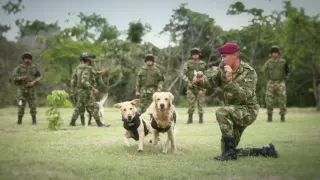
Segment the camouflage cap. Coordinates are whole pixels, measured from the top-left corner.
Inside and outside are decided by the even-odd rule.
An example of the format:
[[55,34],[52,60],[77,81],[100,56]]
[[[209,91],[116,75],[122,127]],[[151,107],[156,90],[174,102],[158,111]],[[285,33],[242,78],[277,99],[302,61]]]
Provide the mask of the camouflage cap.
[[240,46],[239,48],[238,44],[234,43],[226,43],[226,44],[219,48],[218,47],[218,51],[221,53],[219,54],[232,54],[240,50]]
[[80,57],[80,60],[90,59],[89,58],[95,59],[97,57],[93,54],[90,54],[86,52],[84,53],[82,53]]
[[28,52],[26,52],[22,54],[22,57],[21,55],[22,60],[27,59],[31,59],[32,61],[32,54]]
[[191,55],[196,54],[202,55],[201,54],[201,52],[199,48],[192,48],[190,51]]
[[271,53],[276,52],[278,52],[280,54],[281,53],[280,48],[281,47],[275,45],[271,47],[270,50]]
[[145,62],[149,60],[153,61],[154,63],[154,55],[151,54],[147,54],[145,57]]

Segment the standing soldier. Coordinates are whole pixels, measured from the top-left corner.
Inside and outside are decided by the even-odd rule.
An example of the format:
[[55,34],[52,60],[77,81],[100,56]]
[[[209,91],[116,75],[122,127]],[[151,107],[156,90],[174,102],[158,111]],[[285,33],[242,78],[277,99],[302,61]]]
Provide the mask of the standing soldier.
[[164,77],[158,68],[154,66],[154,56],[151,54],[146,54],[145,59],[146,65],[142,67],[138,73],[136,83],[136,97],[140,98],[140,112],[143,113],[152,102],[152,95],[157,91],[162,91],[163,87]]
[[[87,53],[83,53],[80,57],[80,63],[73,71],[71,81],[71,90],[70,97],[71,95],[75,103],[76,102],[79,100],[78,93],[79,95],[79,88],[77,88],[77,75],[79,67],[83,64],[83,57],[84,59],[87,55]],[[75,107],[79,109],[74,111],[79,112],[80,117],[81,121],[81,123],[84,127],[85,123],[85,115],[84,117],[85,112],[85,108],[84,104],[81,104],[81,106],[77,106]]]
[[32,54],[27,52],[22,55],[22,57],[23,63],[20,63],[14,70],[13,74],[14,82],[18,87],[18,91],[17,98],[19,107],[18,114],[18,119],[17,124],[22,124],[22,119],[24,114],[26,102],[28,102],[32,119],[32,125],[36,125],[37,121],[36,120],[36,112],[37,114],[36,105],[36,91],[35,86],[41,79],[42,78],[39,70],[35,64],[31,62],[32,58]]
[[236,160],[238,155],[244,156],[259,156],[272,157],[276,158],[279,157],[277,152],[273,144],[268,144],[261,148],[256,148],[236,149],[236,148],[245,129],[255,121],[259,110],[259,105],[257,101],[256,94],[257,75],[254,69],[249,65],[240,60],[239,46],[235,43],[228,43],[218,49],[222,57],[222,61],[218,67],[213,67],[207,70],[204,77],[200,78],[195,76],[193,79],[193,83],[205,84],[212,88],[212,86],[218,86],[222,88],[224,92],[225,102],[225,106],[216,110],[216,118],[219,124],[222,135],[221,144],[222,155],[214,157],[214,160],[224,161],[229,160]]
[[206,63],[203,61],[199,59],[201,54],[200,50],[198,48],[194,48],[190,51],[192,59],[193,60],[189,60],[186,64],[185,68],[184,69],[184,76],[187,77],[188,84],[188,88],[187,93],[189,107],[188,111],[189,117],[187,123],[188,124],[194,123],[193,122],[193,114],[195,110],[195,103],[197,102],[198,107],[199,119],[199,123],[203,124],[203,107],[205,96],[206,89],[202,88],[196,84],[192,82],[192,80],[195,74],[195,71],[198,72],[200,71],[203,72],[206,70]]
[[96,55],[92,55],[85,53],[82,56],[83,64],[80,64],[78,67],[76,76],[77,82],[76,86],[78,95],[76,108],[72,116],[72,119],[70,123],[70,126],[75,126],[76,119],[77,119],[80,113],[79,114],[79,109],[81,109],[81,107],[85,107],[94,118],[96,122],[99,127],[109,127],[109,125],[105,125],[101,123],[98,109],[96,108],[95,107],[95,99],[93,95],[94,94],[98,94],[99,92],[100,91],[95,88],[95,72],[92,66],[92,62]]
[[272,46],[271,48],[271,52],[272,58],[267,61],[264,66],[264,73],[268,80],[267,85],[266,97],[265,98],[267,110],[268,118],[268,122],[272,121],[273,106],[277,103],[278,103],[280,109],[281,121],[283,122],[285,121],[286,107],[286,80],[288,79],[289,73],[289,67],[285,59],[280,58],[280,48],[277,46]]

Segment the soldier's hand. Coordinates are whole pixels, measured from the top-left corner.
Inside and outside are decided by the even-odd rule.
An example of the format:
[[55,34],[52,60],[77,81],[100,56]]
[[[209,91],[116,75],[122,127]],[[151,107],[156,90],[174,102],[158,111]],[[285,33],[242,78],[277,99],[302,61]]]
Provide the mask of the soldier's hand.
[[[188,87],[192,87],[193,86],[193,82],[188,81]],[[194,79],[193,80],[194,82]]]
[[69,94],[69,96],[73,96],[74,95],[73,91],[70,91]]
[[205,94],[207,90],[205,89],[201,90],[203,91],[203,94]]
[[228,82],[232,80],[233,78],[232,73],[232,69],[229,65],[225,65],[224,68],[226,75],[226,79]]
[[24,80],[28,77],[26,76],[23,76],[19,77],[19,80]]
[[93,90],[93,94],[95,94],[95,95],[99,93],[99,90],[95,89]]
[[28,82],[28,87],[32,87],[36,84],[35,83],[33,80],[32,82]]

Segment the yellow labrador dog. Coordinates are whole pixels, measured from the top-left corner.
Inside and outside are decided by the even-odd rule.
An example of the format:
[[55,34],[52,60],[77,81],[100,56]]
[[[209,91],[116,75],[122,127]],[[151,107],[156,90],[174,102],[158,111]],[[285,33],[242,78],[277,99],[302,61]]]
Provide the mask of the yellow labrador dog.
[[144,120],[146,115],[150,117],[150,122],[152,129],[153,138],[152,141],[154,145],[158,145],[157,144],[159,140],[159,133],[167,133],[168,137],[167,140],[163,146],[162,152],[167,154],[169,142],[171,142],[171,149],[176,152],[175,135],[175,128],[177,116],[176,110],[174,105],[173,104],[174,97],[172,93],[168,92],[157,92],[153,94],[153,101],[146,111],[142,116],[142,120],[143,118]]
[[144,139],[148,134],[150,131],[150,123],[147,121],[145,121],[140,118],[140,114],[137,110],[136,106],[135,106],[139,101],[139,99],[133,99],[135,100],[115,104],[114,107],[120,109],[122,116],[124,130],[125,128],[126,130],[124,141],[127,146],[131,146],[130,145],[129,139],[132,138],[137,141],[139,141],[138,150],[138,152],[142,152],[143,150]]

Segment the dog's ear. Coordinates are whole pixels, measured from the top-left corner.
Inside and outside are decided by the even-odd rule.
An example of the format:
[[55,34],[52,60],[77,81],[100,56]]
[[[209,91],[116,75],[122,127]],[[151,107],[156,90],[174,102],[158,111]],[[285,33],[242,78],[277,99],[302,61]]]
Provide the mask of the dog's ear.
[[116,103],[118,104],[114,104],[114,107],[119,108],[121,108],[121,103]]
[[138,104],[140,100],[138,99],[133,99],[131,102],[132,105],[134,105]]
[[157,96],[157,92],[156,91],[153,95],[153,101],[156,101]]
[[174,96],[171,92],[167,92],[169,93],[169,97],[171,104],[174,100]]

